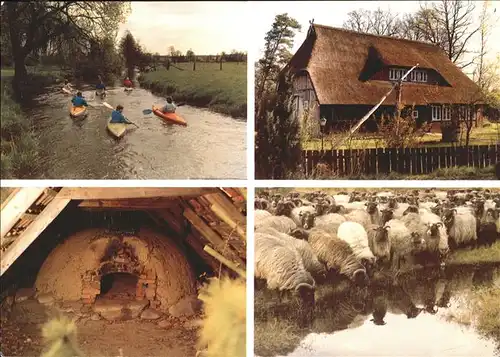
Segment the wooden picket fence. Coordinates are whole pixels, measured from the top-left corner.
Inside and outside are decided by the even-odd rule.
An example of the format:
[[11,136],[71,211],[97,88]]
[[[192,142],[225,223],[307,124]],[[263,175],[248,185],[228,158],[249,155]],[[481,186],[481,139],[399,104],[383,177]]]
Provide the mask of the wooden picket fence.
[[318,150],[303,150],[305,176],[316,175],[319,162],[325,164],[329,172],[334,176],[367,175],[377,175],[388,174],[392,172],[408,175],[428,174],[440,168],[448,168],[462,166],[481,168],[496,164],[500,159],[500,145],[476,145],[467,147],[461,146],[426,148],[407,148],[403,149],[391,148],[337,150],[322,151]]

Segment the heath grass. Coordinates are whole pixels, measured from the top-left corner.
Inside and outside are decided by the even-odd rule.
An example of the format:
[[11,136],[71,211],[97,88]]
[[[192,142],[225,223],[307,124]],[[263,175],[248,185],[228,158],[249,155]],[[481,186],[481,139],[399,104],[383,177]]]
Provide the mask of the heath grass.
[[247,98],[247,63],[223,63],[223,70],[221,71],[218,63],[208,63],[198,62],[196,66],[196,71],[192,70],[193,63],[183,63],[174,65],[184,70],[181,70],[172,67],[168,70],[162,69],[142,74],[138,79],[142,87],[148,89],[157,94],[166,96],[170,95],[178,102],[185,102],[190,105],[207,108],[213,111],[239,118],[246,118]]

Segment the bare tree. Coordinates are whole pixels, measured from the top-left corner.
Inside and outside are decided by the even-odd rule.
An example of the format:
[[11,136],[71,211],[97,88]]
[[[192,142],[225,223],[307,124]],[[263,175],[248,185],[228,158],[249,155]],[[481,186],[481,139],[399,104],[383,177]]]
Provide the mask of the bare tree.
[[444,50],[450,60],[463,69],[475,62],[472,60],[463,63],[463,56],[471,51],[467,49],[470,39],[481,29],[478,27],[474,27],[472,14],[475,8],[474,2],[461,0],[441,0],[439,3],[423,4],[416,16],[418,29],[423,33],[424,40],[439,46]]
[[412,14],[404,14],[401,20],[399,20],[396,37],[416,41],[424,41],[424,35],[420,28],[417,25],[417,21],[418,21],[416,16]]
[[349,12],[348,15],[348,19],[344,22],[343,27],[357,32],[374,34],[381,36],[394,36],[400,33],[400,21],[397,14],[392,13],[390,10],[385,11],[380,8],[372,12],[372,11],[361,9]]

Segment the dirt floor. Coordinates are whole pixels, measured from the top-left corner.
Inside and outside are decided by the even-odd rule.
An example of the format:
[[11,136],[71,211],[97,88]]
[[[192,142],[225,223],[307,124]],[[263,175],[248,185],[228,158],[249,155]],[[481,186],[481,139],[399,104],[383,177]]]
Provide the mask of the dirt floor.
[[185,319],[162,318],[152,321],[137,319],[133,320],[109,322],[105,320],[93,320],[89,314],[84,314],[80,316],[72,312],[63,312],[57,307],[47,307],[31,299],[14,304],[10,314],[3,313],[0,339],[1,353],[5,356],[39,356],[45,347],[41,335],[41,326],[52,316],[63,314],[76,319],[78,331],[78,344],[81,350],[89,357],[99,356],[150,357],[157,356],[180,357],[195,356],[196,349],[197,332],[193,318]]

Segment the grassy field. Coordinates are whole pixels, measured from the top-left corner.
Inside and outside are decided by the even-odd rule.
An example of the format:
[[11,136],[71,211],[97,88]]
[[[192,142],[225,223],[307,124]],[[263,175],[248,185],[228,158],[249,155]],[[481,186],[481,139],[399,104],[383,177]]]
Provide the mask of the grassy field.
[[498,241],[490,248],[483,247],[471,250],[459,250],[454,252],[449,256],[447,260],[447,264],[460,265],[473,265],[487,263],[500,263],[500,241]]
[[[38,159],[38,153],[37,149],[38,145],[31,119],[25,116],[21,109],[21,105],[14,100],[11,85],[12,78],[14,75],[14,70],[9,68],[1,68],[1,125],[0,134],[1,138],[0,169],[0,174],[3,179],[8,179],[21,178],[26,179],[31,177],[35,172]],[[28,67],[29,79],[30,87],[23,94],[23,98],[28,100],[41,91],[47,85],[53,83],[61,78],[61,72],[53,68],[40,68]]]
[[290,173],[289,179],[294,179],[298,180],[303,179],[337,179],[376,180],[403,180],[407,179],[418,180],[496,180],[495,167],[491,166],[483,168],[478,168],[461,166],[461,167],[444,168],[435,170],[432,173],[419,175],[413,175],[409,176],[395,172],[385,175],[363,175],[365,174],[338,176],[334,172],[328,171],[324,172],[318,169],[315,175],[306,176],[303,172],[299,171],[294,173]]
[[178,102],[185,102],[189,105],[208,108],[214,111],[240,118],[246,118],[247,104],[247,63],[223,63],[223,71],[219,71],[219,63],[196,63],[196,71],[192,71],[192,63],[176,64],[181,70],[171,67],[169,71],[162,69],[156,71],[145,73],[138,78],[142,87],[149,89],[156,94],[165,95],[170,95]]
[[[482,126],[477,128],[473,128],[471,132],[470,145],[492,145],[500,143],[500,123],[487,122],[486,119]],[[336,149],[358,149],[381,148],[385,147],[383,140],[379,137],[373,136],[363,136],[359,135],[352,138],[341,146]],[[448,143],[441,143],[441,133],[427,133],[420,140],[418,147],[446,147],[451,145]],[[336,146],[346,134],[342,133],[325,136],[323,140],[323,146],[325,150],[329,150]],[[313,139],[302,141],[302,148],[305,150],[321,150],[321,139]],[[465,145],[465,133],[458,144]]]

